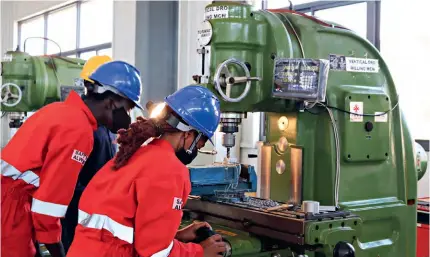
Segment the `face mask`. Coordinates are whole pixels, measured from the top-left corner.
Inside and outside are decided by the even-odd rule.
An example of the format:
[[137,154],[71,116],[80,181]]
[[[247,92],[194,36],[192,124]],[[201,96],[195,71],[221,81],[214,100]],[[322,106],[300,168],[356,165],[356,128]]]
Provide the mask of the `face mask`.
[[116,134],[118,130],[123,129],[128,129],[131,123],[131,118],[128,114],[124,107],[120,107],[122,108],[117,108],[112,110],[112,118],[113,120],[111,129],[109,129],[112,133]]
[[185,149],[184,147],[185,145],[185,136],[184,138],[184,145],[180,150],[176,151],[176,155],[179,160],[185,165],[187,165],[191,163],[197,156],[198,153],[197,146],[194,146],[194,148],[191,154],[188,154]]

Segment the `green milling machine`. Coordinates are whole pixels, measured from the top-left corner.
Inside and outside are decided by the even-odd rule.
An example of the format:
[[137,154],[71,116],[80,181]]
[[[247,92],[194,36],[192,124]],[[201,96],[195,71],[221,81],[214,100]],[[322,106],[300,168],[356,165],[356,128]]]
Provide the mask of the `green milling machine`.
[[[241,121],[248,112],[264,112],[265,140],[259,151],[259,178],[261,185],[256,197],[235,197],[235,192],[227,192],[230,198],[205,198],[201,196],[190,196],[184,211],[183,227],[196,219],[209,221],[215,232],[221,234],[230,249],[223,256],[245,257],[415,257],[416,243],[416,222],[417,182],[426,172],[427,158],[421,146],[413,142],[399,105],[395,86],[387,66],[375,47],[353,32],[338,25],[288,10],[252,10],[252,6],[239,2],[214,2],[206,7],[205,18],[198,33],[198,40],[201,68],[193,79],[210,89],[221,99],[223,144],[227,151],[235,145],[235,134]],[[5,54],[2,62],[1,111],[10,115],[9,127],[18,128],[22,123],[26,113],[38,110],[50,102],[63,100],[71,89],[81,93],[85,90],[78,77],[85,60],[53,56],[31,56],[24,52],[10,51]]]
[[235,134],[241,121],[248,112],[264,112],[265,139],[258,153],[259,165],[258,178],[262,184],[256,198],[245,199],[229,191],[230,200],[223,197],[208,198],[191,195],[185,207],[184,221],[188,222],[195,219],[208,221],[216,232],[223,236],[229,247],[224,256],[280,257],[412,257],[416,255],[417,182],[424,174],[427,167],[427,157],[423,148],[412,139],[400,107],[395,85],[387,66],[377,49],[368,41],[343,26],[290,10],[256,10],[242,1],[214,1],[205,8],[205,18],[198,31],[198,49],[201,71],[192,78],[199,84],[206,86],[218,96],[221,102],[221,117],[222,145],[227,148],[227,159],[230,148],[235,145]]
[[32,56],[27,53],[17,50],[15,51],[9,51],[4,54],[1,67],[2,84],[0,88],[1,91],[0,108],[3,114],[8,114],[10,128],[19,128],[29,112],[33,112],[52,102],[59,101],[63,101],[71,90],[82,94],[85,88],[80,77],[80,73],[86,60],[63,57],[54,55],[38,56]]

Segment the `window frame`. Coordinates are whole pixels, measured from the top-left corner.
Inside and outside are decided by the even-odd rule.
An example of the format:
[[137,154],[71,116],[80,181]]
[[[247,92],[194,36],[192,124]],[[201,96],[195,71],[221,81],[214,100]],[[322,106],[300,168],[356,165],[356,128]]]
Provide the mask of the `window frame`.
[[[311,12],[314,16],[316,11],[319,11],[339,7],[362,3],[367,3],[367,13],[366,17],[367,21],[367,39],[380,51],[380,32],[381,2],[379,2],[383,0],[369,1],[361,0],[359,1],[314,1],[307,3],[297,5],[293,6],[293,10],[304,13]],[[262,0],[261,5],[263,10],[267,9],[268,3],[269,0]],[[289,5],[278,9],[290,9]],[[294,3],[294,0],[291,1]]]
[[[79,59],[81,54],[86,52],[95,51],[98,55],[98,51],[107,49],[112,48],[112,40],[109,42],[90,46],[86,47],[80,47],[80,41],[81,21],[80,23],[81,8],[82,0],[77,0],[57,7],[28,17],[17,22],[18,31],[17,35],[19,48],[23,50],[24,45],[21,45],[22,29],[22,24],[38,17],[44,17],[44,37],[47,38],[48,30],[48,15],[51,13],[75,6],[76,8],[77,19],[76,20],[76,46],[74,50],[67,51],[59,53],[55,53],[51,55],[63,56],[76,55]],[[48,40],[44,40],[44,47],[43,52],[46,56],[48,45]],[[109,3],[113,3],[113,1]]]

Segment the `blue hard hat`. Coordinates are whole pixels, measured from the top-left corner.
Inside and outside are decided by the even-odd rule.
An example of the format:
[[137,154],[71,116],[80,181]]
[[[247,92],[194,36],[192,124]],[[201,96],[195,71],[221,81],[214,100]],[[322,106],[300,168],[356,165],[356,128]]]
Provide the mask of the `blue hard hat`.
[[213,143],[211,139],[218,127],[220,120],[220,103],[218,99],[211,91],[204,87],[199,85],[189,85],[177,91],[171,95],[165,98],[165,101],[170,108],[177,114],[190,126],[207,137],[213,145]]
[[109,90],[120,95],[129,99],[135,103],[138,108],[142,109],[140,102],[140,97],[142,89],[142,85],[141,81],[140,72],[132,65],[123,61],[112,61],[102,65],[93,72],[89,77],[92,80],[96,81],[106,88],[100,88],[99,93]]

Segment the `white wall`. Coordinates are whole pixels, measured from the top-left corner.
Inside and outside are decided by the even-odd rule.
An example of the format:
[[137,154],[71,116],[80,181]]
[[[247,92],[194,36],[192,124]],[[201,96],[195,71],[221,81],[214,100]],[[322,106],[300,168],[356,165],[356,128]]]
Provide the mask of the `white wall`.
[[114,14],[113,23],[113,59],[120,59],[124,61],[128,62],[134,65],[135,63],[136,41],[136,0],[131,0],[127,1],[115,1],[113,10]]

